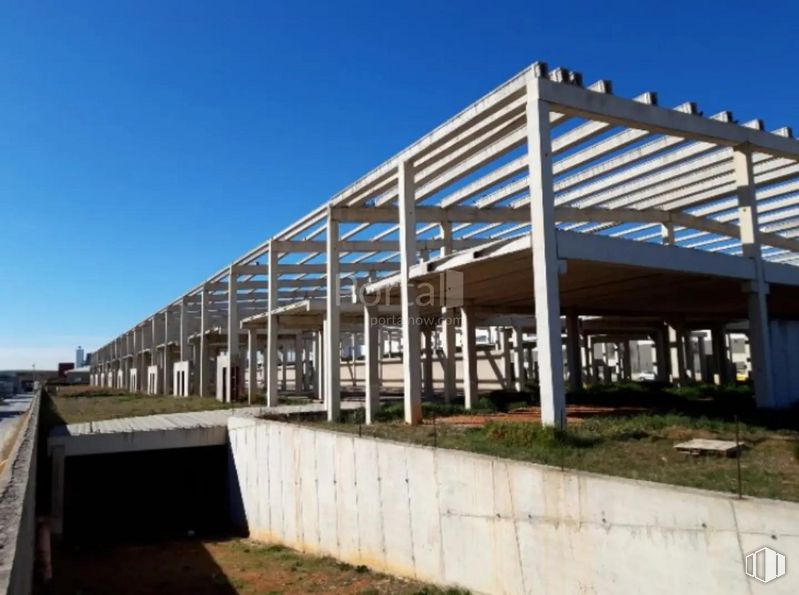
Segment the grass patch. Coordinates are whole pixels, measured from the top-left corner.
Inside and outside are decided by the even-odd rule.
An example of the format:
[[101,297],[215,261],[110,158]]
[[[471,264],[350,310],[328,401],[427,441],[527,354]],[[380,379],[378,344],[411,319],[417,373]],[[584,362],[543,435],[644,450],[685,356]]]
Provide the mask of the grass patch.
[[[735,440],[736,432],[735,416],[723,408],[717,416],[707,414],[690,404],[722,398],[718,394],[708,395],[697,392],[676,391],[676,394],[662,393],[670,406],[683,401],[685,411],[676,410],[615,416],[597,415],[570,424],[565,432],[542,427],[538,422],[490,421],[479,427],[467,427],[441,423],[409,426],[396,420],[396,405],[389,406],[390,420],[366,426],[350,423],[320,424],[331,429],[398,441],[454,449],[584,471],[733,493],[737,492],[737,462],[735,458],[712,456],[695,457],[676,451],[673,445],[694,438]],[[795,413],[783,414],[779,421],[766,414],[752,412],[741,415],[747,420],[737,424],[740,439],[746,446],[741,459],[742,490],[745,495],[799,501],[799,432],[790,420]],[[626,388],[610,392],[624,401],[631,393]],[[748,399],[747,391],[733,391],[735,398]],[[597,402],[598,391],[584,400]],[[452,415],[463,413],[454,406]]]
[[[97,387],[61,387],[56,395],[45,398],[42,403],[42,418],[47,427],[71,423],[75,423],[160,414],[222,409],[231,409],[231,404],[219,402],[215,398],[156,396]],[[50,388],[45,394],[49,395]]]

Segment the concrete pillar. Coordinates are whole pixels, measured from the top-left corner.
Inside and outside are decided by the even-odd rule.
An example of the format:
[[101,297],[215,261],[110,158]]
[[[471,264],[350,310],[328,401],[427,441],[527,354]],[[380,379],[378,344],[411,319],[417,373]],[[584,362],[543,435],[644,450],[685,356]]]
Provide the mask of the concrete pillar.
[[556,229],[555,224],[549,105],[538,98],[538,82],[535,78],[527,84],[527,116],[528,176],[531,200],[532,249],[533,259],[536,326],[542,425],[561,427],[565,425],[565,394],[560,314],[559,283],[560,264],[558,258]]
[[591,338],[588,334],[583,334],[581,343],[583,363],[583,379],[585,383],[590,384],[594,382],[593,365],[593,355]]
[[238,271],[236,267],[230,266],[228,272],[228,301],[227,334],[228,368],[225,384],[225,394],[228,401],[233,402],[239,400],[241,391],[240,372],[240,321],[238,311]]
[[281,340],[283,341],[279,341],[279,348],[278,348],[280,359],[281,380],[280,381],[281,390],[285,392],[287,389],[287,379],[288,357],[288,353],[287,346],[285,340]]
[[170,336],[172,332],[172,325],[170,319],[170,311],[168,307],[164,313],[164,340],[163,363],[163,377],[162,386],[164,395],[172,395],[172,382],[173,360],[170,342]]
[[325,372],[324,382],[325,388],[325,401],[327,409],[327,416],[329,421],[339,421],[340,416],[340,301],[339,286],[340,282],[339,249],[339,222],[333,218],[331,211],[327,218],[326,257],[327,308],[324,332]]
[[411,163],[403,161],[398,166],[400,263],[400,281],[403,355],[402,362],[405,422],[411,424],[417,424],[422,422],[421,393],[420,330],[417,323],[418,311],[416,300],[416,287],[410,280],[410,268],[417,262],[416,239],[415,188],[414,172]]
[[372,324],[376,311],[373,306],[364,306],[364,335],[365,357],[365,415],[367,424],[373,423],[375,414],[379,407],[379,393],[380,389],[379,378],[379,355],[378,342],[379,328],[376,324]]
[[264,360],[266,391],[266,401],[267,407],[274,407],[278,405],[278,343],[279,321],[278,316],[273,312],[279,307],[278,298],[279,273],[278,254],[277,250],[272,249],[271,243],[268,258],[269,283],[268,288],[268,301],[270,312],[268,317],[267,336],[267,345]]
[[622,366],[621,365],[623,379],[628,381],[632,379],[632,371],[631,348],[631,340],[626,339],[620,343],[621,348]]
[[669,351],[667,344],[668,340],[668,329],[664,327],[658,330],[655,334],[654,340],[655,340],[657,374],[656,378],[660,382],[668,382],[671,374]]
[[150,351],[151,357],[151,365],[156,367],[156,373],[152,386],[148,386],[148,393],[155,395],[160,393],[159,381],[163,374],[163,363],[159,361],[159,350],[158,346],[161,339],[159,332],[159,317],[155,314],[151,320],[150,330],[151,338],[151,347]]
[[511,390],[513,383],[512,351],[511,342],[511,338],[512,330],[508,328],[502,328],[500,335],[500,348],[502,356],[503,366],[503,388],[506,390]]
[[424,344],[424,367],[423,371],[424,393],[424,397],[428,399],[432,399],[434,395],[433,370],[433,359],[434,355],[432,341],[433,343],[433,336],[432,329],[428,327],[423,330]]
[[696,335],[697,354],[699,362],[699,373],[701,382],[708,383],[710,380],[707,363],[706,345],[705,343],[706,339],[704,333],[700,333]]
[[675,241],[675,236],[674,227],[673,223],[667,223],[661,224],[661,237],[663,245],[674,245]]
[[755,272],[755,279],[744,288],[748,295],[749,341],[752,355],[752,373],[757,407],[774,407],[776,403],[773,380],[768,307],[767,302],[768,286],[765,279],[761,249],[751,145],[734,147],[733,160],[738,203],[738,215],[743,256],[753,261]]
[[143,390],[143,380],[146,373],[145,367],[144,350],[144,338],[143,327],[140,326],[135,329],[136,347],[136,352],[135,357],[137,374],[136,374],[132,390],[138,392]]
[[248,346],[248,362],[247,373],[248,395],[248,404],[253,404],[257,398],[257,329],[253,328],[247,329]]
[[351,375],[351,385],[356,388],[357,385],[357,372],[356,361],[357,339],[357,334],[354,332],[350,332],[350,361],[352,374]]
[[[316,358],[314,363],[316,368],[316,387],[317,392],[316,397],[320,402],[324,402],[325,394],[324,385],[325,373],[325,346],[323,330],[321,329],[317,331],[316,352]],[[323,321],[323,327],[326,326],[326,321]]]
[[512,329],[514,348],[514,386],[516,391],[520,392],[525,389],[526,377],[526,372],[524,364],[524,354],[523,331],[522,326],[516,325]]
[[670,369],[671,374],[670,379],[672,383],[679,386],[686,384],[688,380],[685,362],[685,353],[684,332],[680,324],[668,325],[668,338],[671,364]]
[[478,396],[477,357],[476,334],[476,322],[474,310],[469,307],[461,307],[462,344],[463,374],[464,400],[464,405],[466,409],[471,409],[477,404]]
[[726,334],[724,326],[720,325],[711,329],[711,344],[714,367],[714,383],[718,385],[725,385],[730,382],[729,367],[726,344]]
[[570,390],[575,391],[581,390],[583,385],[582,376],[582,365],[580,347],[579,317],[576,313],[570,312],[567,316],[567,350]]
[[690,382],[696,382],[697,376],[697,362],[694,335],[690,330],[686,330],[683,337],[685,354],[686,368],[686,373]]
[[[443,366],[444,376],[444,388],[443,393],[445,402],[449,402],[455,398],[457,390],[456,365],[456,333],[453,308],[443,307],[441,326],[442,348],[444,356]],[[442,246],[440,252],[441,257],[446,256],[452,252],[452,231],[450,222],[445,222],[440,225],[440,233],[442,241]]]
[[201,292],[200,331],[199,344],[198,381],[197,391],[200,397],[204,397],[208,396],[210,380],[210,351],[208,341],[207,332],[210,326],[209,306],[210,298],[210,294],[207,285],[203,285]]

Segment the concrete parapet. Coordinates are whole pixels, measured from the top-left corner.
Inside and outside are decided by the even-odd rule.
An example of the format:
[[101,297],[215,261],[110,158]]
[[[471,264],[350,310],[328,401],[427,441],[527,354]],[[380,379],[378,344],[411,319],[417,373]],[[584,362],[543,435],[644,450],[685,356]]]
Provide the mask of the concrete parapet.
[[33,399],[25,418],[20,420],[21,425],[14,445],[0,474],[0,592],[14,595],[31,593],[32,587],[35,553],[36,519],[35,505],[37,445],[40,395]]

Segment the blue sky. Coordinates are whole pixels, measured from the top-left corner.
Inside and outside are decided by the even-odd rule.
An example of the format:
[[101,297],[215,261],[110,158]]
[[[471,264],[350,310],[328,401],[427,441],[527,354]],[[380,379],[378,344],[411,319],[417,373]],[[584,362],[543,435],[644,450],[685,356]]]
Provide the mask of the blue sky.
[[799,124],[799,90],[796,61],[799,8],[792,2],[657,3],[629,2],[436,2],[147,2],[29,2],[4,0],[0,8],[0,367],[50,367],[71,359],[78,343],[93,350],[289,223],[475,99],[537,59],[580,70],[588,83],[602,77],[614,80],[616,94],[631,96],[649,90],[658,91],[662,106],[694,100],[707,115],[728,108],[741,120],[762,117],[769,128]]

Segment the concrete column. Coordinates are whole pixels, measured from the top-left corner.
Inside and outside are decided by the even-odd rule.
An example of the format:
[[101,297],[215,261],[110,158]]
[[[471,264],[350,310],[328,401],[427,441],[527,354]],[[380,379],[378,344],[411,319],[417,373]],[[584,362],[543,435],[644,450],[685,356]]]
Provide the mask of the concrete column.
[[[191,356],[188,339],[189,333],[189,313],[188,296],[184,296],[181,300],[179,315],[179,357],[180,361],[189,361]],[[191,384],[191,370],[184,381],[188,384],[187,391],[190,394],[194,394],[195,390]]]
[[421,393],[420,330],[417,323],[418,309],[416,301],[416,287],[410,280],[410,268],[417,262],[416,239],[415,186],[414,173],[411,163],[403,161],[398,165],[399,221],[400,256],[401,262],[400,267],[403,357],[402,362],[405,422],[411,424],[417,424],[422,422]]
[[583,333],[581,342],[583,366],[583,379],[587,384],[591,384],[593,381],[593,355],[591,347],[591,339],[589,335]]
[[200,397],[204,397],[208,396],[210,380],[210,351],[208,341],[207,332],[210,326],[209,304],[210,300],[210,294],[207,285],[203,285],[201,292],[200,331],[199,346],[198,381],[197,391]]
[[[443,307],[441,327],[442,349],[444,356],[443,366],[444,376],[444,388],[443,393],[445,402],[449,402],[455,398],[457,390],[456,365],[456,332],[452,308]],[[440,223],[440,236],[442,240],[442,245],[439,256],[446,256],[452,252],[452,231],[450,222]]]
[[238,311],[238,273],[236,267],[230,266],[228,272],[228,306],[227,329],[228,372],[225,381],[225,393],[227,400],[231,402],[239,400],[241,391],[240,372],[240,321]]
[[425,398],[430,399],[434,397],[433,370],[433,336],[432,329],[428,327],[423,331],[424,343],[424,367],[423,371],[424,393]]
[[528,176],[531,200],[532,250],[533,258],[536,328],[540,385],[542,425],[561,427],[565,425],[565,394],[560,314],[559,281],[560,264],[558,258],[554,205],[549,105],[538,98],[538,82],[536,78],[527,84],[527,116]]
[[172,367],[173,369],[172,354],[170,344],[170,335],[172,326],[170,323],[170,311],[168,307],[164,314],[164,339],[163,368],[162,393],[167,396],[172,394]]
[[705,383],[709,382],[709,377],[706,353],[706,347],[705,343],[706,339],[704,333],[700,333],[696,335],[697,355],[699,362],[699,373],[701,382]]
[[287,377],[288,359],[288,355],[287,348],[285,340],[279,342],[279,352],[280,358],[281,378],[280,385],[283,392],[287,391]]
[[575,391],[582,389],[582,365],[580,347],[579,316],[574,312],[567,314],[567,350],[570,390]]
[[727,358],[726,339],[726,334],[723,326],[719,325],[711,329],[711,343],[714,366],[714,383],[718,385],[725,385],[730,382],[729,373],[729,363]]
[[461,307],[463,377],[464,397],[464,405],[466,409],[471,409],[477,404],[478,396],[477,357],[476,334],[476,322],[474,310],[469,307]]
[[516,391],[520,392],[524,390],[526,379],[526,372],[524,364],[524,354],[523,331],[522,326],[516,325],[512,329],[514,348],[514,386]]
[[266,401],[267,407],[274,407],[278,405],[278,341],[279,323],[278,316],[273,313],[279,306],[278,299],[279,271],[278,252],[272,248],[271,243],[268,258],[269,283],[268,288],[268,301],[270,312],[268,317],[267,338],[267,345],[264,360],[266,391]]
[[622,376],[624,380],[632,380],[631,343],[630,339],[626,339],[620,343],[622,360]]
[[658,330],[655,335],[656,360],[657,372],[657,380],[660,382],[668,382],[670,375],[670,364],[669,352],[667,345],[668,336],[667,335],[668,331],[665,327]]
[[151,320],[150,330],[151,336],[151,347],[150,351],[151,357],[151,365],[156,367],[155,381],[152,386],[148,386],[148,390],[151,394],[156,395],[160,393],[159,379],[163,374],[163,363],[159,359],[159,351],[158,346],[161,338],[159,333],[158,324],[159,317],[155,314]]
[[753,261],[755,270],[755,279],[744,287],[748,295],[749,339],[752,356],[752,373],[757,406],[767,408],[776,406],[772,368],[769,320],[767,302],[768,286],[765,279],[761,249],[751,145],[736,146],[733,152],[733,160],[738,202],[738,215],[743,256]]
[[350,354],[351,372],[352,370],[351,379],[351,385],[356,388],[357,385],[357,372],[356,361],[357,339],[357,334],[354,332],[350,332]]
[[248,404],[253,404],[257,398],[257,329],[253,328],[247,329],[248,347],[248,365],[247,369],[248,397]]
[[503,388],[506,390],[511,390],[513,383],[512,353],[511,338],[512,330],[508,328],[502,328],[500,335],[500,348],[502,356],[503,366]]
[[671,364],[670,369],[671,375],[670,379],[673,384],[680,385],[684,385],[688,381],[685,362],[685,355],[684,332],[680,325],[668,325],[668,338]]
[[340,301],[339,287],[340,283],[339,242],[339,222],[333,218],[330,211],[327,218],[326,257],[327,308],[324,332],[325,372],[324,382],[325,388],[325,401],[327,409],[327,417],[329,421],[339,421],[340,417]]
[[379,407],[379,393],[380,389],[379,378],[379,353],[378,344],[379,326],[371,324],[377,310],[372,306],[364,306],[364,335],[365,357],[365,415],[367,424],[373,423],[375,414]]
[[318,358],[314,361],[317,368],[317,399],[324,403],[326,393],[324,387],[325,373],[325,363],[326,361],[324,336],[323,329],[326,325],[326,321],[323,321],[322,326],[324,327],[317,332],[316,354]]
[[661,237],[663,245],[674,245],[675,241],[675,236],[674,227],[673,223],[667,223],[661,224]]
[[139,391],[144,392],[145,388],[146,374],[146,368],[147,364],[145,351],[146,345],[144,330],[144,324],[136,329],[137,335],[137,344],[138,348],[137,355],[137,363],[136,365],[138,372],[136,380],[136,390]]

